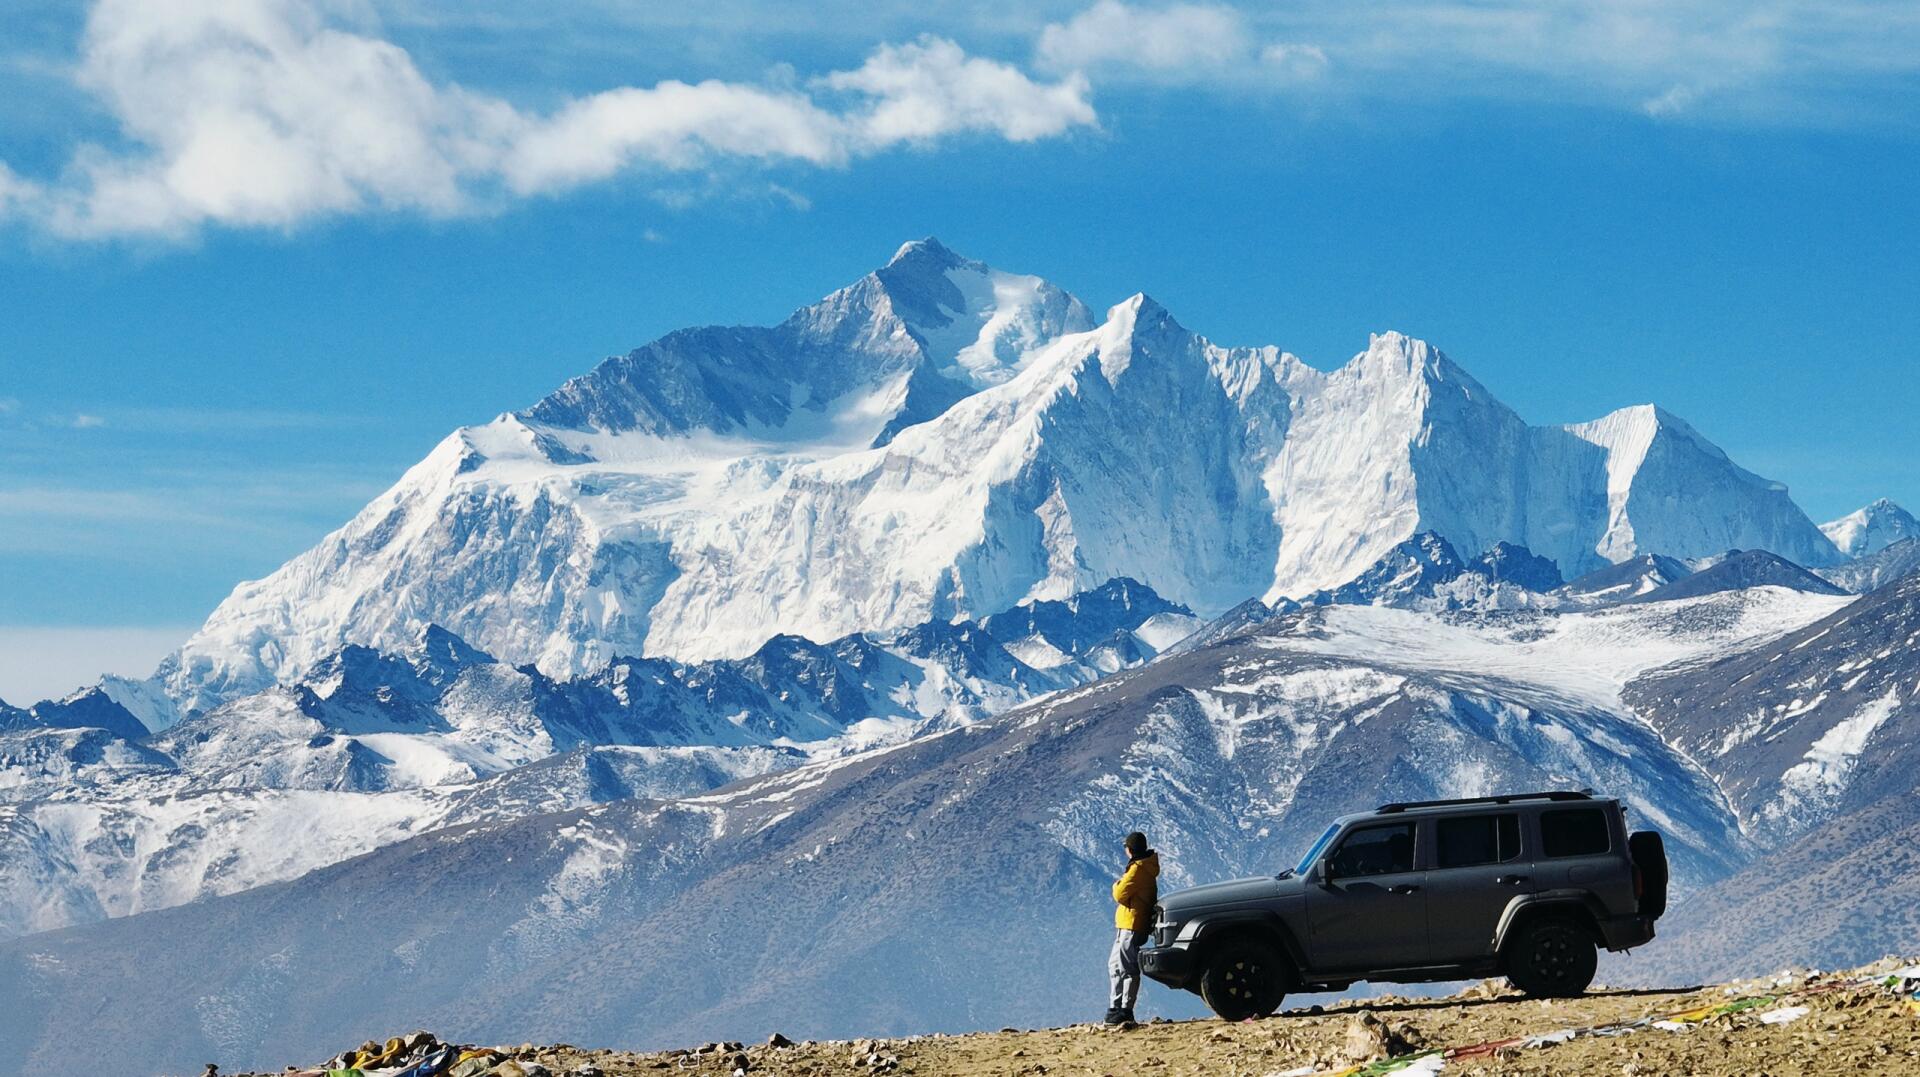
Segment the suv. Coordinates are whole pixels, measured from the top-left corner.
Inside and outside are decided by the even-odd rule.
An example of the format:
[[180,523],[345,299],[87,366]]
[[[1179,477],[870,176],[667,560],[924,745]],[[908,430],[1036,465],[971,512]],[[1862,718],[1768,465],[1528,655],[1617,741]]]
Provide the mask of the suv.
[[1458,980],[1501,974],[1530,997],[1561,997],[1582,993],[1594,976],[1598,945],[1615,952],[1644,944],[1654,937],[1654,922],[1665,910],[1668,870],[1662,839],[1656,831],[1628,833],[1622,804],[1584,792],[1555,791],[1457,800],[1398,803],[1339,818],[1317,839],[1294,869],[1270,876],[1192,887],[1165,896],[1156,909],[1154,934],[1139,956],[1144,974],[1168,986],[1196,991],[1222,1019],[1239,1020],[1275,1012],[1288,990],[1341,990],[1356,981],[1415,982]]

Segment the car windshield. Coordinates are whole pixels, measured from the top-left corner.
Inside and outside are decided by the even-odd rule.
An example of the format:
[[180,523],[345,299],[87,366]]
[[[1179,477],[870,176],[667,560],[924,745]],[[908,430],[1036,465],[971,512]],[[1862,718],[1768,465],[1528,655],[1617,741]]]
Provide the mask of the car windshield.
[[1288,874],[1303,874],[1323,852],[1339,830],[1338,823],[1331,826],[1315,841],[1296,866]]

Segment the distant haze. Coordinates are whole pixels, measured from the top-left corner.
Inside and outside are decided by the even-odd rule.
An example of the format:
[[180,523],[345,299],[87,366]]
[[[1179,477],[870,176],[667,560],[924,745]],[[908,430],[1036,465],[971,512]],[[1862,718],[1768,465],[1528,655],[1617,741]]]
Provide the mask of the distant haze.
[[0,627],[0,700],[22,707],[44,699],[58,698],[109,673],[139,678],[149,675],[162,657],[193,632],[192,626],[167,626],[159,627]]

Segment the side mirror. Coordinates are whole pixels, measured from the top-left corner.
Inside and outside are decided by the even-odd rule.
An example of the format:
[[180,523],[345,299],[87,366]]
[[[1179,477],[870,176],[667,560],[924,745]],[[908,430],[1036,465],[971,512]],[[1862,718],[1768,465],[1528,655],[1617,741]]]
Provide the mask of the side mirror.
[[1319,861],[1313,870],[1320,885],[1330,887],[1337,877],[1330,858]]

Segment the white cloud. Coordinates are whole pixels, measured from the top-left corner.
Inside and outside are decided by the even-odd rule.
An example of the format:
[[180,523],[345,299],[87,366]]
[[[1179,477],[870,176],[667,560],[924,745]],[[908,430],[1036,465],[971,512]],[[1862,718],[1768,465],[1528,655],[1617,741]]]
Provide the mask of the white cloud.
[[71,421],[71,426],[75,429],[96,429],[106,426],[106,421],[102,416],[82,413],[74,415]]
[[138,627],[22,627],[0,626],[0,700],[22,708],[45,699],[58,699],[109,674],[140,678],[151,674],[161,659],[192,634],[194,626]]
[[523,123],[503,144],[502,174],[513,189],[524,194],[558,189],[609,177],[640,159],[664,169],[688,169],[715,155],[764,159],[785,158],[817,165],[839,164],[848,157],[838,118],[803,96],[714,81],[691,84],[669,81],[649,89],[621,88],[572,102],[550,118]]
[[1216,80],[1227,74],[1221,67],[1246,64],[1253,52],[1254,39],[1240,13],[1226,6],[1178,4],[1157,8],[1133,6],[1114,0],[1101,0],[1066,22],[1047,25],[1040,35],[1036,55],[1050,69],[1118,72],[1132,70],[1196,81]]
[[1009,65],[969,56],[952,41],[924,37],[914,44],[880,47],[858,70],[833,73],[818,81],[827,88],[854,93],[868,102],[851,117],[856,145],[879,149],[900,142],[923,142],[958,133],[985,133],[1021,143],[1059,135],[1074,127],[1094,125],[1097,116],[1087,99],[1089,88],[1085,77],[1076,73],[1055,84],[1039,84]]
[[38,194],[36,187],[18,176],[4,161],[0,161],[0,221],[21,212],[27,203]]
[[317,216],[381,209],[452,215],[487,207],[501,198],[560,191],[638,167],[681,172],[732,160],[834,166],[893,146],[971,132],[1027,142],[1096,123],[1083,77],[1039,83],[1010,65],[976,57],[937,37],[877,49],[859,69],[828,74],[812,85],[837,97],[826,102],[801,89],[711,81],[609,89],[534,115],[494,96],[426,78],[406,50],[378,36],[360,7],[337,0],[99,0],[86,23],[77,78],[117,121],[124,144],[81,146],[61,177],[32,184],[0,164],[0,212],[10,206],[63,236],[186,235],[205,225],[290,227]]
[[1305,80],[1319,77],[1329,66],[1329,60],[1324,50],[1318,46],[1275,42],[1263,47],[1260,54],[1261,62],[1269,72],[1284,80]]
[[1202,85],[1256,89],[1284,88],[1319,78],[1329,66],[1328,54],[1318,45],[1266,39],[1242,12],[1223,5],[1182,3],[1155,7],[1130,5],[1119,0],[1100,0],[1064,23],[1049,24],[1041,31],[1036,48],[1037,63],[1052,71],[1087,71],[1103,78],[1140,80],[1152,83]]

